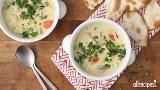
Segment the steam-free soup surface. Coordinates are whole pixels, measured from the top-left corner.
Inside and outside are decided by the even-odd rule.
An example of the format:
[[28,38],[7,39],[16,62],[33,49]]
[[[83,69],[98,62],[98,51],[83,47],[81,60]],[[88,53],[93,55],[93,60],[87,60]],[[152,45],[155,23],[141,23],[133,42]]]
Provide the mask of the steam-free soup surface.
[[74,48],[73,48],[75,60],[82,69],[86,72],[93,75],[98,76],[103,76],[111,73],[115,71],[121,64],[126,53],[126,50],[124,46],[124,42],[122,36],[118,34],[115,29],[111,27],[111,26],[104,23],[98,23],[94,24],[91,24],[82,29],[78,34],[74,42]]
[[16,36],[26,38],[30,38],[35,37],[44,33],[47,32],[47,31],[51,26],[52,25],[55,13],[54,4],[53,0],[4,0],[3,11],[3,15],[5,22],[10,31],[13,32]]

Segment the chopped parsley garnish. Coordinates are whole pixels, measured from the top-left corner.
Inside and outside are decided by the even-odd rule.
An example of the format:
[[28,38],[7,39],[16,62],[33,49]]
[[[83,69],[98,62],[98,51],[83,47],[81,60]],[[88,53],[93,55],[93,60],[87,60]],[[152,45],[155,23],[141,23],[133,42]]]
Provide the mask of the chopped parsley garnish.
[[[24,9],[21,13],[20,17],[23,19],[33,19],[34,14],[35,16],[36,10],[39,9],[37,8],[41,6],[39,4],[43,3],[41,1],[43,0],[31,0],[32,3],[29,3],[28,0],[16,0],[15,2],[20,8],[24,8]],[[47,17],[45,16],[41,17],[41,18],[45,19]],[[14,2],[13,3],[14,5]]]
[[110,56],[113,56],[118,54],[119,57],[124,57],[126,53],[126,50],[124,49],[119,48],[122,46],[114,44],[113,42],[109,40],[108,42],[107,39],[105,45],[106,47],[109,51]]
[[[126,53],[126,49],[121,47],[123,47],[123,45],[118,45],[109,40],[108,40],[105,38],[104,37],[105,42],[101,45],[100,45],[97,43],[92,42],[92,41],[90,42],[86,45],[83,44],[83,42],[80,42],[78,45],[79,49],[81,50],[76,54],[78,54],[78,58],[76,58],[76,61],[82,63],[83,63],[83,61],[87,58],[89,59],[95,55],[102,54],[106,49],[108,50],[108,54],[106,58],[105,57],[104,61],[108,62],[112,61],[113,56],[118,55],[118,57],[122,58],[124,57]],[[94,36],[93,39],[98,39],[98,36]],[[108,67],[109,67],[109,65],[105,66]]]
[[29,29],[27,30],[23,32],[22,31],[22,36],[23,38],[27,38],[31,36],[32,37],[36,37],[38,34],[38,32],[34,32],[33,29],[34,28],[29,27],[31,28],[27,28]]
[[78,53],[79,55],[78,59],[75,59],[79,62],[81,62],[85,59],[95,55],[98,53],[102,53],[105,49],[103,47],[102,49],[100,45],[93,44],[93,42],[90,42],[87,46],[87,47],[84,46],[82,42],[80,42],[78,46],[80,47],[78,48],[82,51]]
[[28,0],[16,0],[17,5],[21,8],[27,7],[28,5]]
[[29,15],[32,15],[24,11],[23,10],[20,16],[23,20],[24,19],[32,18],[33,17]]
[[33,19],[33,15],[35,15],[37,7],[36,6],[28,5],[27,11],[22,11],[21,15],[19,16],[23,19]]

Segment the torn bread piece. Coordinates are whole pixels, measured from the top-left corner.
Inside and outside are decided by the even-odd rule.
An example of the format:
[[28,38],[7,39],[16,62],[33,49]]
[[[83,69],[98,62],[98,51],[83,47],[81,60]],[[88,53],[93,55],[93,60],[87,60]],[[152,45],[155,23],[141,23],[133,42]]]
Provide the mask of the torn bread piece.
[[123,28],[124,28],[131,38],[133,38],[133,40],[135,40],[137,45],[143,46],[147,46],[148,38],[148,29],[141,15],[137,12],[127,12],[123,15],[123,19],[121,24]]
[[127,11],[136,11],[147,6],[151,0],[123,0],[124,6],[125,7]]
[[151,1],[147,7],[146,6],[144,17],[146,23],[149,29],[149,30],[153,30],[159,28],[160,28],[160,7],[157,1],[158,0],[155,0]]
[[146,7],[146,5],[151,1],[149,0],[110,0],[109,3],[108,9],[109,7],[107,14],[106,13],[106,18],[107,18],[111,19],[115,21],[119,19],[124,13],[124,12],[131,11],[136,11],[140,9],[141,8]]
[[115,21],[119,19],[123,14],[125,10],[125,8],[124,8],[122,0],[110,0],[109,3],[108,9],[109,8],[107,13],[106,14],[106,18],[107,18],[111,19]]
[[123,0],[123,4],[125,4],[123,6],[125,7],[127,11],[136,11],[142,8],[146,7],[151,0]]
[[91,10],[95,9],[95,7],[99,4],[103,2],[103,0],[84,0],[86,6]]

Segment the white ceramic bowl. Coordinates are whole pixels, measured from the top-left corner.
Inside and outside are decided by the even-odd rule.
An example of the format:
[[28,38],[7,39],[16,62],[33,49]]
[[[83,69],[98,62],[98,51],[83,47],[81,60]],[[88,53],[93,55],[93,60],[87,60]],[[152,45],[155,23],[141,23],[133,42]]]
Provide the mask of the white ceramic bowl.
[[[83,23],[76,28],[72,34],[65,37],[63,41],[62,45],[64,49],[69,55],[70,60],[74,68],[81,74],[86,77],[90,79],[96,80],[100,80],[109,79],[119,74],[126,68],[130,59],[131,53],[131,45],[130,40],[124,29],[118,24],[113,21],[105,19],[95,18],[97,19],[94,19],[88,20]],[[114,70],[116,71],[105,76],[95,76],[90,74],[86,72],[82,69],[80,67],[74,59],[73,50],[73,44],[77,35],[81,29],[88,25],[94,23],[98,23],[100,22],[105,23],[111,26],[117,30],[117,32],[123,36],[125,43],[124,45],[126,49],[126,56],[125,56],[123,61],[117,70]]]
[[[60,2],[57,0],[53,0],[55,5],[54,4],[55,8],[55,12],[53,13],[55,13],[55,17],[53,19],[54,21],[52,25],[48,31],[43,34],[33,38],[22,38],[18,37],[9,30],[4,21],[2,13],[2,8],[5,0],[0,0],[0,27],[5,34],[11,38],[17,41],[22,42],[33,42],[38,41],[46,37],[53,31],[56,26],[58,22],[59,18],[63,18],[61,17],[64,16],[66,12],[66,6],[64,6],[65,5],[61,0]],[[64,12],[62,14],[60,17],[60,11],[59,3],[62,4],[64,4],[60,6],[63,6],[62,10],[60,10]]]

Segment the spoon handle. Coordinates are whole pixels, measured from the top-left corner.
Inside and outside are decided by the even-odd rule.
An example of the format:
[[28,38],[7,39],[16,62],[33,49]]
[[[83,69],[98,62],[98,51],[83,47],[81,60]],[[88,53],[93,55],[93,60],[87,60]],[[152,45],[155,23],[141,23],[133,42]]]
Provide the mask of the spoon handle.
[[33,66],[32,69],[34,73],[37,78],[43,89],[43,90],[47,90],[47,88],[38,74],[34,68]]
[[35,69],[38,73],[45,81],[51,88],[53,90],[57,90],[57,89],[47,78],[36,66],[35,64],[34,67]]

